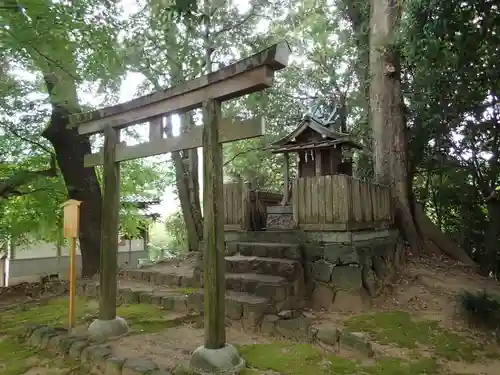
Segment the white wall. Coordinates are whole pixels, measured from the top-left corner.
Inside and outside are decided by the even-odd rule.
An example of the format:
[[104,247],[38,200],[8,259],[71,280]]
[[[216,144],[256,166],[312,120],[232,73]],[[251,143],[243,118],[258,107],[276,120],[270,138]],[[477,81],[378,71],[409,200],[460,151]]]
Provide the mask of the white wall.
[[[53,244],[44,242],[40,242],[35,244],[26,245],[15,247],[15,259],[7,259],[6,266],[6,275],[7,285],[12,285],[24,282],[35,282],[39,281],[41,277],[51,274],[59,274],[62,279],[68,278],[69,270],[69,248],[66,247],[61,249],[61,256],[57,257],[57,247]],[[143,239],[135,239],[133,240],[125,240],[120,242],[118,257],[118,266],[126,265],[133,266],[137,265],[139,259],[149,257]],[[81,275],[81,254],[77,244],[77,257],[76,262],[77,276]]]

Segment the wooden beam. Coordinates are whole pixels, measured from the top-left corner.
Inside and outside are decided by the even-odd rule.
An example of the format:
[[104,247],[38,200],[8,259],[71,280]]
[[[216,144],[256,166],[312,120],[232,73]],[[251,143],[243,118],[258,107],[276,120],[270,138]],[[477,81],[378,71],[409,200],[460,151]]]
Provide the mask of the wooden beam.
[[203,158],[204,162],[203,177],[203,200],[204,234],[203,239],[204,247],[203,251],[204,267],[204,307],[205,349],[221,349],[225,344],[225,266],[224,213],[223,180],[222,161],[222,149],[217,129],[220,116],[220,102],[210,100],[204,103],[204,117],[208,123],[203,127]]
[[[116,152],[116,161],[122,161],[129,160],[183,150],[197,148],[202,146],[202,140],[203,126],[196,126],[189,132],[176,137],[155,139],[149,142],[131,146],[118,146]],[[222,119],[219,129],[219,143],[225,143],[245,139],[258,137],[264,135],[265,127],[264,119],[261,116],[256,118],[245,120],[236,120],[228,118]],[[102,151],[97,153],[85,155],[84,162],[84,167],[90,167],[103,164],[104,159]]]
[[175,113],[183,113],[201,107],[203,101],[207,98],[213,98],[222,101],[232,99],[273,86],[273,73],[268,66],[264,66],[248,72],[200,89],[195,89],[182,95],[178,95],[168,99],[122,113],[78,125],[79,134],[93,134],[101,132],[107,127],[122,128],[146,121],[150,118],[162,115],[167,115]]
[[162,139],[164,135],[163,120],[163,116],[159,116],[159,117],[154,118],[149,121],[149,141],[153,141],[155,140]]
[[[274,71],[282,69],[288,65],[288,61],[291,51],[289,45],[285,42],[280,42],[258,53],[209,74],[180,84],[130,101],[91,112],[70,115],[70,126],[87,123],[87,131],[80,134],[86,134],[103,130],[103,126],[98,126],[104,122],[98,121],[107,118],[108,126],[118,127],[128,124],[126,116],[130,116],[130,122],[136,122],[157,115],[178,110],[188,110],[189,106],[201,106],[201,102],[207,98],[213,98],[221,101],[240,96],[251,92],[258,91],[263,88],[251,87],[248,81],[255,77],[248,75],[253,71],[255,75],[266,74],[272,79]],[[206,95],[199,100],[199,95],[196,103],[192,102],[194,95],[191,96],[191,105],[184,95],[198,91],[202,91],[207,94],[204,88],[217,85],[219,90],[227,86],[219,96],[216,89],[210,90],[212,95]],[[158,107],[171,108],[170,110],[157,111]],[[170,102],[162,105],[154,105],[165,101]],[[236,79],[238,75],[243,76]],[[176,98],[175,103],[171,101]],[[148,108],[146,112],[143,107]],[[90,130],[96,128],[100,130]]]
[[116,148],[119,141],[118,129],[107,128],[105,132],[104,152],[106,156],[104,160],[103,177],[104,190],[103,192],[102,215],[101,240],[100,279],[99,320],[112,320],[116,318],[117,267],[118,245],[119,220],[120,198],[120,169],[119,164],[116,160]]

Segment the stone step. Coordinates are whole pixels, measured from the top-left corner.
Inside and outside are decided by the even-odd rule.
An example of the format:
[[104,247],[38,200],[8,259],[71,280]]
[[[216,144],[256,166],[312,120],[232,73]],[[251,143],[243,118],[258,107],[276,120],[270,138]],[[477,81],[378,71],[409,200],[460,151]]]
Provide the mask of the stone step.
[[301,246],[297,244],[278,243],[268,242],[246,242],[234,241],[226,243],[226,255],[231,256],[237,254],[248,256],[267,257],[272,258],[296,260],[301,260],[302,258]]
[[159,285],[175,287],[200,287],[200,284],[193,275],[180,274],[176,273],[165,273],[147,268],[133,268],[129,269],[123,269],[118,277],[123,280],[127,280],[143,282],[155,285]]
[[234,256],[225,256],[226,266],[226,272],[231,273],[252,273],[264,275],[280,276],[289,281],[292,281],[301,278],[303,274],[303,269],[301,263],[296,260],[265,257],[234,255]]
[[[137,304],[144,303],[156,305],[165,310],[179,312],[191,312],[203,314],[204,306],[204,295],[202,289],[175,289],[163,287],[157,287],[144,282],[134,282],[126,281],[118,284],[117,295],[117,302],[125,304]],[[273,304],[269,299],[242,292],[228,290],[225,295],[226,315],[230,320],[242,320],[242,324],[247,328],[251,328],[259,324],[262,317],[267,314],[276,314],[277,312]],[[78,294],[84,296],[98,298],[99,294],[99,282],[88,281],[78,283]]]
[[293,286],[284,278],[279,276],[263,275],[252,273],[226,273],[226,289],[238,292],[242,292],[269,299],[274,304],[280,306],[290,298],[293,294]]

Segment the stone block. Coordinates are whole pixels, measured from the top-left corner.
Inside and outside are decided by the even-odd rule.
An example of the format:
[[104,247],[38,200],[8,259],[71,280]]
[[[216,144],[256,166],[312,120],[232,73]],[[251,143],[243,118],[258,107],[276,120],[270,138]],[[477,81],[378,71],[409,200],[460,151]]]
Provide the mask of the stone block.
[[285,258],[284,253],[285,255],[286,247],[287,246],[271,246],[267,247],[267,257],[271,258],[280,259]]
[[72,343],[68,352],[69,356],[73,359],[80,359],[83,349],[89,346],[89,343],[84,339],[80,339]]
[[164,281],[166,285],[171,286],[177,287],[180,286],[180,276],[176,274],[165,274],[164,277]]
[[300,317],[293,319],[281,319],[277,321],[276,326],[276,333],[284,337],[298,340],[310,338],[310,331],[311,321],[304,317]]
[[262,320],[260,327],[260,332],[264,334],[271,335],[275,334],[276,328],[276,324],[280,319],[278,316],[274,315],[265,315]]
[[308,243],[304,248],[304,258],[309,262],[314,262],[318,260],[323,258],[324,254],[324,249],[321,245],[313,243]]
[[78,282],[76,288],[76,294],[80,296],[84,296],[85,294],[86,284],[82,282]]
[[328,310],[331,306],[333,302],[335,295],[335,290],[329,285],[324,283],[316,282],[314,286],[314,289],[312,293],[311,302],[312,308],[317,310],[322,309],[326,309]]
[[259,296],[267,298],[274,302],[279,302],[283,301],[287,298],[288,294],[288,286],[284,284],[277,284],[279,285],[271,284],[259,283],[255,288],[255,294]]
[[372,345],[368,339],[367,335],[363,333],[357,332],[351,332],[344,330],[340,336],[339,342],[341,346],[344,346],[349,348],[354,349],[366,355],[370,358],[374,356],[374,351]]
[[54,331],[48,332],[43,335],[40,342],[39,347],[42,348],[47,348],[49,345],[51,339],[58,336],[58,332]]
[[180,279],[180,286],[183,287],[195,287],[197,283],[196,282],[192,276],[182,276]]
[[337,328],[329,327],[317,327],[318,332],[317,330],[316,338],[320,341],[328,345],[334,345],[338,344],[338,343],[341,333]]
[[119,292],[120,297],[123,303],[128,304],[136,304],[140,302],[140,296],[141,292],[139,291],[134,290],[130,289],[120,289]]
[[197,292],[195,293],[191,293],[187,295],[187,307],[188,311],[203,312],[204,310],[204,296],[202,292]]
[[26,323],[24,326],[24,337],[30,337],[35,330],[39,328],[41,328],[41,326],[40,324],[32,323]]
[[162,297],[162,302],[161,307],[165,310],[170,311],[174,310],[174,297],[170,295],[168,296],[166,296]]
[[232,256],[238,253],[238,245],[237,243],[233,243],[230,242],[226,243],[226,248],[225,255],[228,256]]
[[331,276],[334,265],[324,260],[319,260],[314,263],[312,272],[313,274],[313,279],[316,280],[326,283],[330,281]]
[[99,362],[103,362],[106,358],[111,356],[112,354],[111,348],[109,346],[99,345],[92,345],[84,348],[81,353],[81,359],[83,363],[92,364],[96,364]]
[[159,295],[153,294],[151,298],[151,304],[162,307],[162,300],[163,296]]
[[105,359],[105,366],[104,375],[121,375],[122,373],[122,368],[124,363],[123,359],[112,356]]
[[187,310],[187,295],[174,295],[173,298],[173,310],[177,312],[186,312]]
[[243,308],[242,304],[238,301],[230,298],[226,298],[225,302],[226,304],[226,316],[230,319],[235,320],[239,320],[242,318],[243,314]]
[[263,316],[267,313],[269,308],[267,304],[261,303],[257,303],[253,304],[245,304],[243,307],[243,314],[242,323],[244,328],[252,331],[256,331],[260,323]]
[[58,352],[58,350],[57,350],[60,344],[60,341],[65,337],[61,335],[55,335],[51,337],[50,338],[46,347],[46,349],[50,351],[51,352]]
[[336,291],[333,305],[332,310],[339,312],[348,313],[357,313],[361,312],[364,308],[364,303],[362,294],[362,290],[352,291],[347,291],[339,290]]
[[132,269],[127,271],[128,278],[132,280],[141,281],[142,279],[142,271],[138,269]]
[[264,244],[255,244],[253,247],[253,255],[259,257],[267,257],[268,255],[268,247]]
[[29,341],[30,345],[39,347],[41,346],[43,341],[46,340],[48,341],[47,337],[49,338],[55,335],[55,330],[51,327],[47,327],[43,326],[33,330],[33,331],[30,336]]
[[333,268],[330,281],[332,285],[334,285],[335,289],[341,290],[352,291],[350,290],[356,291],[360,289],[362,285],[362,270],[360,266],[354,265],[348,265],[344,266],[337,266]]
[[99,287],[97,284],[93,283],[88,283],[86,288],[85,291],[86,295],[92,297],[98,297],[98,291]]
[[159,369],[157,365],[149,359],[145,358],[131,358],[126,360],[123,364],[122,371],[122,375],[146,375],[150,373]]
[[324,258],[330,262],[334,264],[340,265],[351,264],[359,264],[360,260],[357,252],[354,246],[349,245],[337,244],[330,244],[324,246]]
[[145,292],[141,292],[139,298],[139,302],[142,303],[148,304],[152,304],[152,292],[146,291]]
[[152,281],[154,282],[154,278],[156,274],[156,272],[152,271],[148,271],[144,270],[142,271],[141,280],[147,282],[149,282],[148,283]]
[[155,277],[154,278],[154,284],[157,285],[165,285],[165,275],[161,273],[156,273]]
[[250,244],[239,244],[238,246],[238,250],[241,255],[250,256],[254,255],[254,246]]
[[57,353],[61,354],[62,355],[67,355],[69,352],[70,348],[74,342],[81,340],[81,337],[75,336],[62,336],[59,341],[56,349]]

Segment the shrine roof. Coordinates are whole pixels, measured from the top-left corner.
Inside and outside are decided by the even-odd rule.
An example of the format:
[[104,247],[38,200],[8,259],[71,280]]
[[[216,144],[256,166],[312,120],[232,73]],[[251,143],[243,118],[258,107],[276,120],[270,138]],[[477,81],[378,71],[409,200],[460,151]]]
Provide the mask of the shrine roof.
[[[363,146],[357,142],[347,133],[340,132],[325,126],[307,114],[296,129],[286,136],[272,143],[269,149],[274,153],[289,151],[298,151],[308,149],[331,147],[337,145],[345,145],[354,148],[363,149]],[[311,129],[322,136],[323,140],[318,141],[302,142],[300,143],[296,141],[297,137],[307,129]]]

